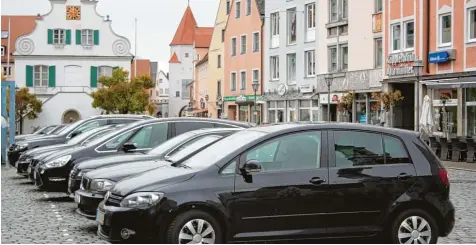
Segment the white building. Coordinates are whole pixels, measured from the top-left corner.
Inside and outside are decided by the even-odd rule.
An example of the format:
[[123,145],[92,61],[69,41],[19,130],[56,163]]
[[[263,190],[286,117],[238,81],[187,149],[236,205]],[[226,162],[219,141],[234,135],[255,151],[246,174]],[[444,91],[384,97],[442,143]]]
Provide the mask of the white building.
[[99,15],[96,11],[97,1],[91,0],[50,0],[51,6],[50,12],[37,19],[36,27],[31,33],[21,36],[16,40],[15,63],[17,87],[27,87],[43,101],[43,112],[34,120],[25,120],[24,127],[24,132],[30,132],[34,127],[52,124],[67,123],[100,114],[100,110],[92,108],[90,93],[97,88],[99,75],[112,75],[112,71],[116,66],[130,71],[132,55],[130,53],[130,43],[128,39],[115,33],[112,29],[110,18]]
[[163,117],[168,117],[169,115],[169,77],[168,79],[169,74],[164,72],[165,71],[161,70],[157,73],[156,94],[157,92],[156,97],[157,110],[161,112]]

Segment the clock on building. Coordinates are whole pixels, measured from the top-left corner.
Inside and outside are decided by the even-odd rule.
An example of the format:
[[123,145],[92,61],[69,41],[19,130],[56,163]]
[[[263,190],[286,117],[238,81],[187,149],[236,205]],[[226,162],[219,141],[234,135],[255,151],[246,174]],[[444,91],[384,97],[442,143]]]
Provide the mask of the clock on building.
[[81,18],[81,7],[79,6],[67,6],[66,11],[66,16],[67,20],[80,20]]

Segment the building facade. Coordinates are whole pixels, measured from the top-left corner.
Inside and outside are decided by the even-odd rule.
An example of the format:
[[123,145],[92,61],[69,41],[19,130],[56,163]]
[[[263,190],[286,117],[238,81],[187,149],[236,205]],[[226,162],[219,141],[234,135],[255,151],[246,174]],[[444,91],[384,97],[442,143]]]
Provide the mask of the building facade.
[[98,78],[103,75],[110,76],[114,67],[121,67],[126,70],[130,71],[132,55],[130,53],[130,43],[128,39],[115,33],[112,29],[109,17],[99,15],[96,10],[97,1],[68,0],[64,1],[50,0],[51,10],[48,14],[38,17],[35,29],[30,33],[19,37],[16,41],[15,59],[16,83],[18,87],[27,87],[43,101],[43,111],[35,120],[25,120],[23,132],[30,132],[33,127],[72,122],[87,117],[100,114],[100,110],[92,108],[90,93],[98,87]]
[[194,81],[192,85],[192,93],[191,102],[193,105],[193,110],[189,114],[190,116],[203,117],[209,117],[212,111],[208,112],[208,102],[210,99],[208,92],[208,86],[207,88],[209,76],[208,68],[209,66],[209,59],[208,54],[204,54],[206,55],[198,61],[195,65],[195,77]]
[[255,95],[252,84],[257,82],[259,85],[256,94],[261,96],[262,90],[262,35],[264,19],[264,1],[248,0],[236,0],[230,2],[230,8],[225,31],[224,70],[225,71],[223,100],[224,104],[224,112],[227,118],[233,120],[261,123],[261,105],[254,107],[255,103],[258,99]]
[[155,102],[157,106],[157,111],[162,113],[162,117],[169,117],[169,84],[168,73],[166,73],[162,70],[158,70],[160,71],[157,73],[156,94],[156,98]]
[[[385,53],[386,57],[385,72],[385,89],[389,91],[400,90],[405,98],[402,103],[393,108],[392,126],[409,129],[417,129],[419,121],[416,103],[420,104],[420,109],[425,94],[430,97],[435,118],[435,126],[433,130],[435,134],[451,136],[476,136],[476,0],[436,0],[432,1],[386,0],[385,4]],[[423,60],[423,81],[417,83],[413,66],[415,60]]]

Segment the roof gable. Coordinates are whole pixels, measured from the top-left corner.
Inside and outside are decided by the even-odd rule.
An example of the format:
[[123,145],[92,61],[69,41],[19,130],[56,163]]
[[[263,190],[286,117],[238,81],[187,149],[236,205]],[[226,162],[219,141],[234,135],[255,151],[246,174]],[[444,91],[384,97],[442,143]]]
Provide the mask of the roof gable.
[[169,63],[181,63],[178,58],[175,52],[174,52],[171,57],[169,61]]
[[194,37],[194,33],[197,26],[197,24],[190,6],[187,6],[183,16],[172,41],[169,46],[178,45],[193,45]]
[[212,27],[197,27],[195,31],[194,44],[195,48],[209,48],[211,40],[213,33],[214,28]]

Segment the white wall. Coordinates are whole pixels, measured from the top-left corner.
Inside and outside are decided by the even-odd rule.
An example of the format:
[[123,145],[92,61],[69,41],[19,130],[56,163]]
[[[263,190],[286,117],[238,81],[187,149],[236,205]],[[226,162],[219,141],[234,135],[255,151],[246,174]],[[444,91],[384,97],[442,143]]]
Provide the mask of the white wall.
[[[180,62],[181,63],[173,63],[169,64],[169,116],[173,117],[178,115],[181,108],[189,103],[191,101],[188,99],[182,99],[182,79],[193,79],[193,62],[194,54],[192,45],[180,45],[178,46],[172,46],[170,56],[175,52]],[[180,97],[175,97],[176,91],[180,91]],[[185,57],[186,53],[188,53],[188,57]]]
[[199,98],[196,98],[197,102],[199,103],[202,98],[205,102],[205,106],[208,107],[208,104],[206,100],[205,96],[208,95],[208,87],[207,89],[209,73],[208,72],[208,61],[203,63],[196,67],[197,70],[198,68],[198,78],[196,78],[198,83],[198,87],[199,91],[198,92]]
[[[166,89],[169,89],[169,81],[166,75],[167,74],[162,71],[159,71],[158,73],[157,84],[158,85],[156,85],[159,90],[158,90],[160,93],[160,89],[163,89],[164,94],[159,94],[160,100],[164,100],[164,99],[168,100],[169,93],[166,93]],[[159,83],[160,79],[162,79],[162,83]]]

